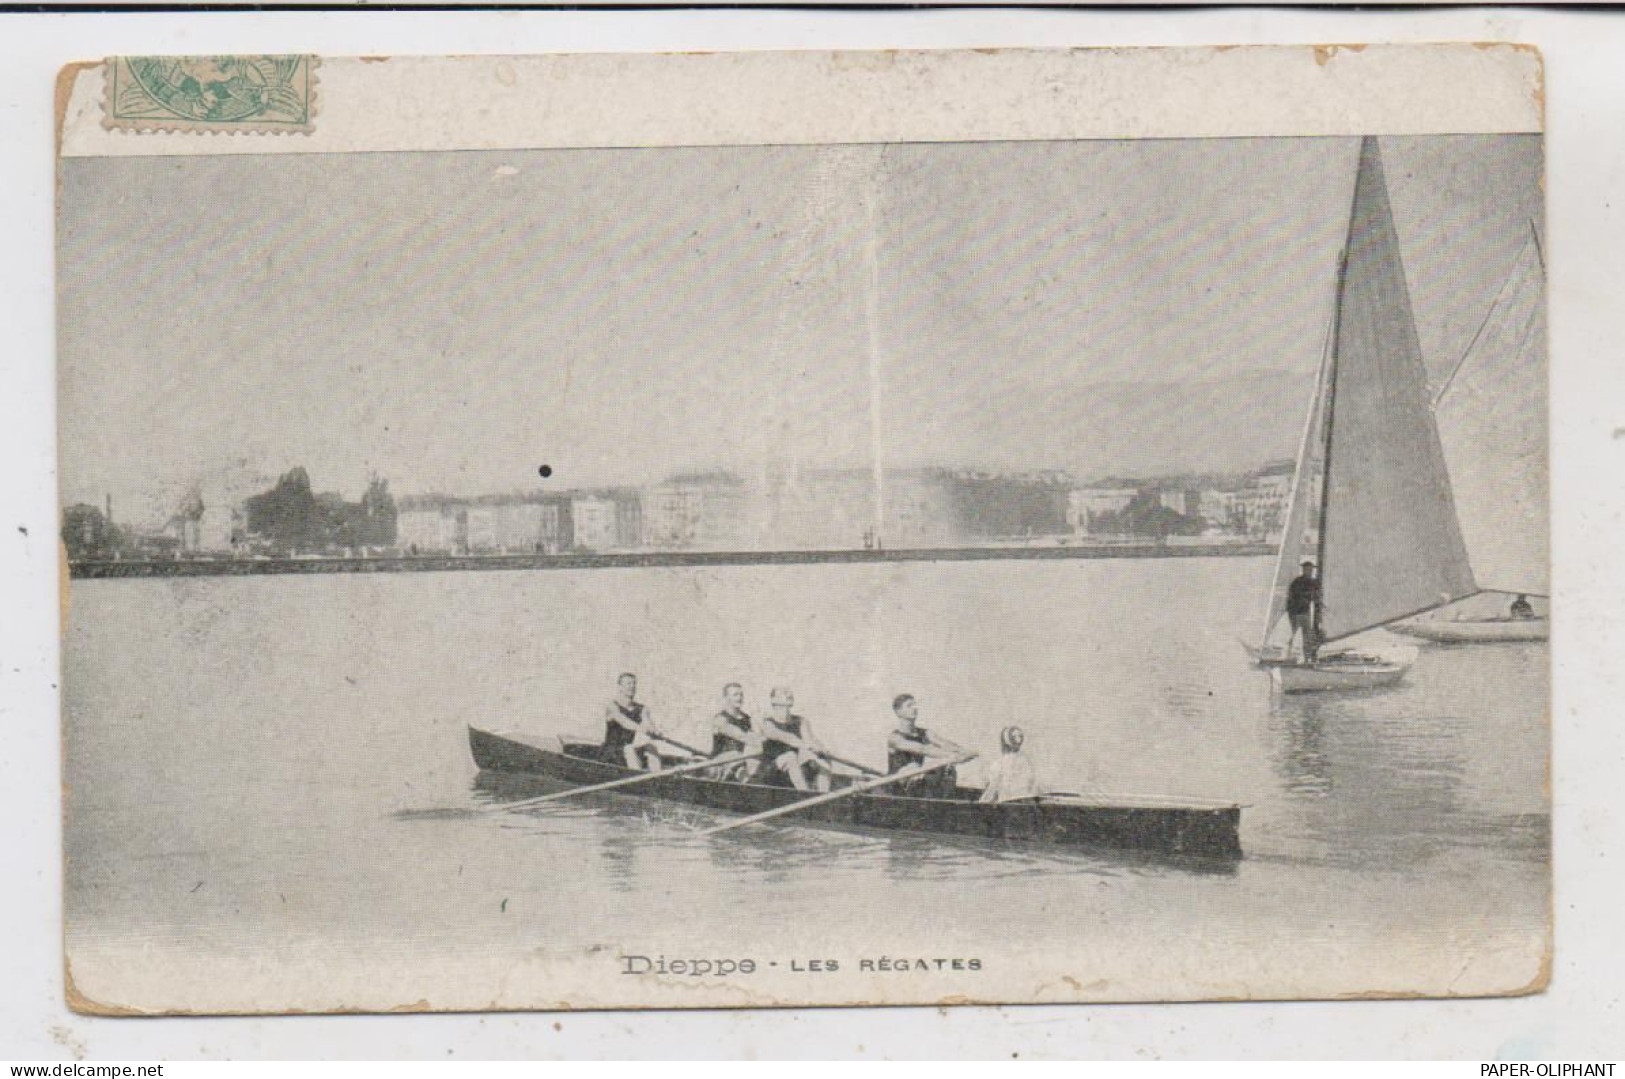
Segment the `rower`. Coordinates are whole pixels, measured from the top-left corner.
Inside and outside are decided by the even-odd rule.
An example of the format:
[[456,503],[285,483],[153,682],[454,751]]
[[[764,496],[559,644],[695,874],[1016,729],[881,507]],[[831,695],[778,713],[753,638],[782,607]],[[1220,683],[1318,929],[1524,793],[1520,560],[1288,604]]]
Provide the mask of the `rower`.
[[1535,618],[1535,612],[1526,595],[1520,593],[1511,605],[1509,610],[1510,618],[1514,620],[1530,620]]
[[1003,802],[1034,798],[1040,794],[1032,759],[1023,752],[1025,738],[1023,730],[1016,726],[1007,726],[1000,734],[1001,757],[989,767],[987,785],[978,800],[983,803]]
[[[723,707],[712,719],[712,758],[741,753],[759,753],[762,747],[762,739],[751,716],[743,709],[744,693],[741,684],[733,682],[724,686],[722,691]],[[753,759],[722,766],[715,778],[745,782],[754,780],[762,759],[758,756]]]
[[658,731],[646,706],[636,700],[637,678],[633,673],[621,673],[617,680],[617,694],[604,708],[605,732],[603,745],[614,764],[614,756],[618,753],[626,767],[637,770],[659,771],[663,763],[656,739]]
[[[888,774],[897,772],[907,767],[920,766],[930,761],[959,758],[965,755],[964,749],[918,725],[919,702],[912,694],[904,693],[894,697],[892,705],[897,724],[888,736]],[[954,766],[950,765],[913,779],[902,781],[893,789],[906,796],[928,798],[949,798],[957,788],[957,774]]]
[[820,791],[830,790],[832,772],[830,766],[819,753],[821,748],[806,719],[793,711],[794,697],[790,688],[781,686],[772,688],[770,695],[771,713],[763,718],[759,734],[763,739],[764,757],[775,769],[769,783],[782,774],[796,790],[809,791],[815,786]]

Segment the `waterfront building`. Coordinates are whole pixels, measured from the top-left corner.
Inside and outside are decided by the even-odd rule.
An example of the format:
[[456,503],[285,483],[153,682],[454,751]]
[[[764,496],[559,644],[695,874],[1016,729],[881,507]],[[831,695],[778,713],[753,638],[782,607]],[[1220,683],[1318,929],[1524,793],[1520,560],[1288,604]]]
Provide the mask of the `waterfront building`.
[[561,549],[561,506],[555,501],[545,502],[508,500],[495,506],[495,527],[497,548],[508,553],[554,553]]
[[711,472],[676,476],[641,492],[640,506],[643,544],[652,547],[721,550],[737,549],[749,545],[747,522],[750,507],[744,481],[731,473]]
[[466,547],[466,513],[458,503],[446,498],[430,496],[401,499],[397,509],[396,527],[398,548],[411,554],[436,553],[461,553]]
[[439,508],[408,508],[408,500],[403,500],[397,515],[397,532],[398,542],[404,550],[411,551],[431,550],[438,548],[441,534],[441,514]]
[[555,553],[570,545],[568,500],[560,497],[485,497],[475,500],[450,499],[439,495],[402,498],[396,517],[397,546],[408,553],[499,554]]
[[1198,493],[1197,513],[1211,526],[1228,531],[1245,531],[1236,527],[1234,523],[1235,511],[1235,492],[1213,489],[1206,489]]
[[1113,518],[1127,508],[1137,494],[1137,489],[1130,487],[1091,487],[1074,489],[1068,492],[1066,507],[1066,522],[1070,531],[1079,535],[1091,535],[1100,533],[1096,523],[1109,516]]
[[670,482],[647,489],[642,493],[644,534],[645,542],[653,548],[680,548],[692,546],[698,525],[700,496],[697,490]]
[[[1271,465],[1251,479],[1251,483],[1233,495],[1231,521],[1249,536],[1260,539],[1272,539],[1282,526],[1292,483],[1292,464]],[[1314,492],[1318,492],[1318,482],[1312,485]],[[1318,499],[1318,493],[1311,493],[1311,497]]]
[[493,506],[496,547],[501,550],[510,553],[525,553],[541,550],[541,521],[543,508],[540,504],[515,501],[504,501]]
[[636,489],[613,489],[608,496],[614,508],[615,546],[622,548],[637,548],[644,545],[644,532],[641,500]]
[[1168,509],[1185,516],[1198,516],[1200,512],[1200,492],[1179,488],[1162,488],[1157,491],[1159,504]]
[[568,550],[575,545],[572,506],[573,499],[570,494],[548,494],[537,500],[543,511],[540,525],[539,540],[541,550],[547,553],[556,553]]
[[497,520],[498,516],[498,507],[490,504],[477,504],[466,507],[466,526],[467,530],[466,549],[471,553],[495,553],[499,548]]
[[573,525],[573,546],[593,550],[606,550],[617,546],[619,541],[617,527],[617,504],[612,499],[598,495],[580,495],[572,499],[570,506]]

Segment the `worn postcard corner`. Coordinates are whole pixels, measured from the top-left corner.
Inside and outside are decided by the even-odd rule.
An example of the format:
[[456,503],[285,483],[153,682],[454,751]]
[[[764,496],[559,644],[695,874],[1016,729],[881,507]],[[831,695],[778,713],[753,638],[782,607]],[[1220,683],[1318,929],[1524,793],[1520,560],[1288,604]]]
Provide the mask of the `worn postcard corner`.
[[[1550,977],[1552,939],[1545,159],[1539,57],[1523,47],[1470,45],[327,59],[319,120],[312,57],[118,58],[59,78],[58,254],[66,993],[75,1011],[128,1015],[1498,996],[1541,992]],[[273,126],[300,139],[191,138]]]

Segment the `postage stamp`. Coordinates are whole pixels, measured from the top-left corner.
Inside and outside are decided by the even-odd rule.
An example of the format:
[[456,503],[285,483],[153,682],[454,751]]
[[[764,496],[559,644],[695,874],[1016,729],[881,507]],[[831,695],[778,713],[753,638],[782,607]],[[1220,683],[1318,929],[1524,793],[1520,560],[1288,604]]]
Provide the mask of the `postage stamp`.
[[304,55],[247,55],[239,56],[135,56],[111,58],[108,62],[103,124],[111,129],[132,131],[239,132],[310,132],[315,110],[315,57]]

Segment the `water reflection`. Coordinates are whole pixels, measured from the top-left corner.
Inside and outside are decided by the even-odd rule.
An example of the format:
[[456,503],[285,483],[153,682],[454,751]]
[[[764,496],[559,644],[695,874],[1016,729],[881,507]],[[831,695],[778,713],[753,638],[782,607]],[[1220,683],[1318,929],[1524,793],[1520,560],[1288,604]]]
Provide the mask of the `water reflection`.
[[[649,866],[639,866],[638,850],[701,852],[711,865],[731,877],[746,877],[768,884],[793,883],[807,871],[840,860],[844,869],[869,868],[900,881],[969,881],[1074,875],[1097,878],[1174,873],[1207,876],[1235,875],[1238,859],[1089,848],[1059,848],[968,837],[870,831],[833,826],[762,825],[707,838],[696,834],[727,816],[689,805],[605,792],[521,807],[498,817],[504,826],[547,838],[589,843],[599,848],[598,857],[613,888],[631,891]],[[567,789],[569,785],[547,778],[481,772],[471,784],[476,800],[491,806]]]
[[1419,715],[1398,691],[1392,694],[1313,694],[1279,696],[1272,702],[1271,719],[1275,740],[1273,763],[1286,797],[1296,807],[1284,822],[1304,852],[1333,863],[1371,868],[1391,868],[1429,858],[1448,845],[1470,811],[1458,797],[1462,775],[1462,745],[1452,721]]
[[695,840],[715,867],[729,875],[744,875],[771,884],[793,883],[806,879],[806,871],[829,867],[837,859],[844,869],[872,864],[875,839],[822,829],[775,826],[761,826]]
[[[1289,795],[1311,798],[1328,796],[1332,790],[1331,769],[1325,746],[1324,731],[1325,718],[1319,700],[1298,701],[1293,698],[1281,698],[1271,712],[1277,736],[1274,743],[1277,747],[1276,768]],[[1297,707],[1287,707],[1289,701]]]

